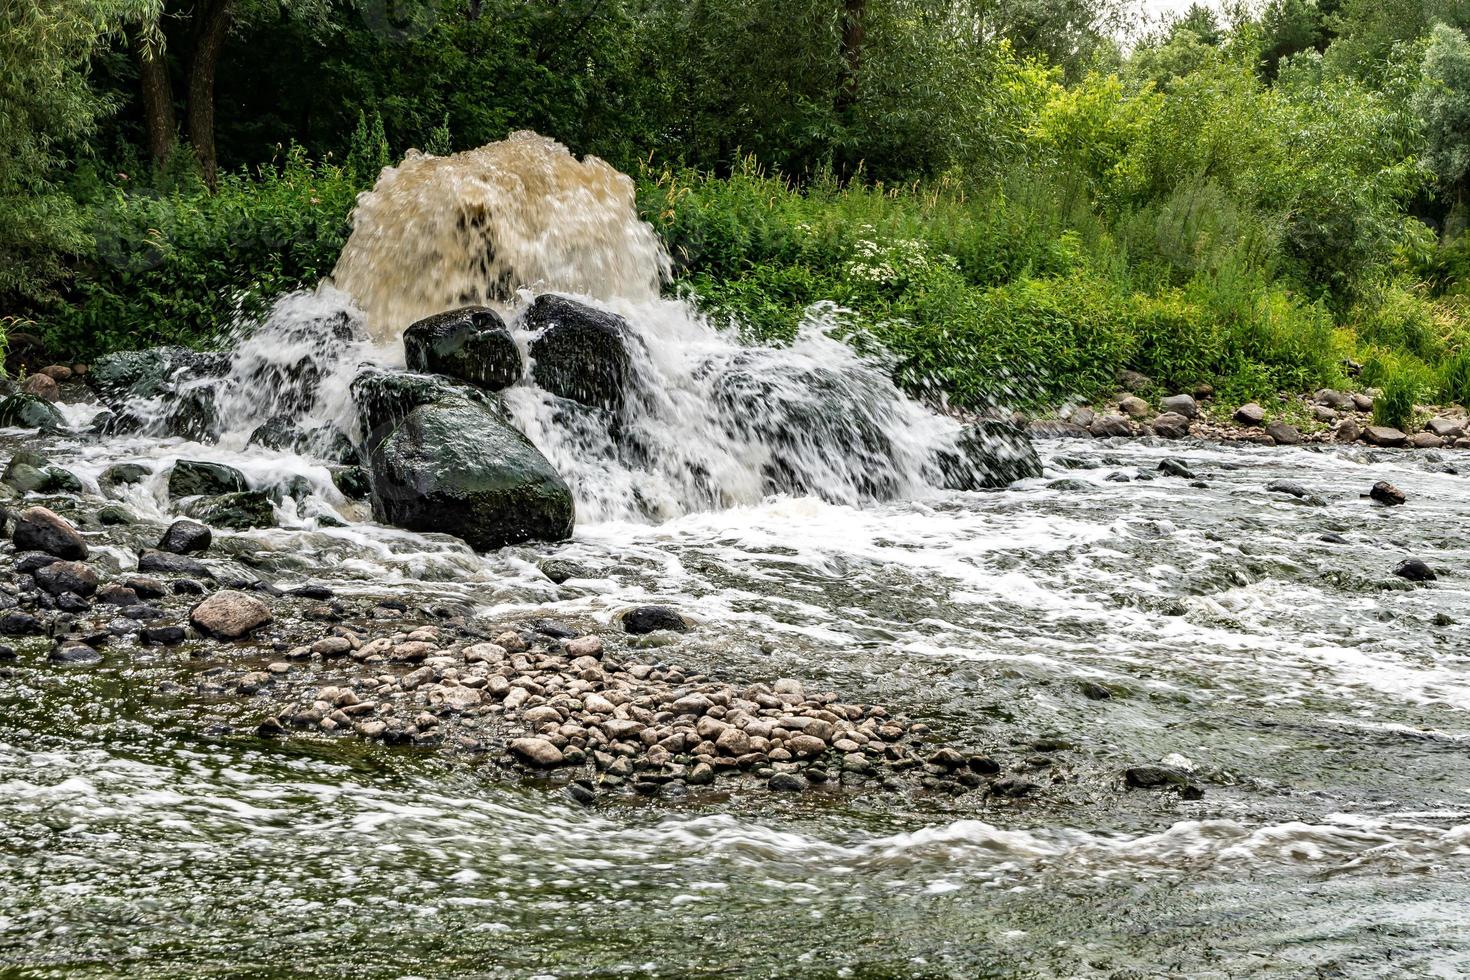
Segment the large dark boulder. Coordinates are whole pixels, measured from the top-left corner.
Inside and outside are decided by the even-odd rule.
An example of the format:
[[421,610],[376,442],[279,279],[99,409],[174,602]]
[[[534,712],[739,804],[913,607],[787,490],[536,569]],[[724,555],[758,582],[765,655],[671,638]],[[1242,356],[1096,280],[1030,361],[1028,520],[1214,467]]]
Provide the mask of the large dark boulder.
[[247,488],[244,474],[237,469],[223,464],[190,460],[178,460],[169,474],[168,491],[171,498],[244,492]]
[[43,430],[61,429],[65,427],[65,420],[59,410],[49,402],[43,399],[29,394],[20,393],[11,395],[0,401],[0,427],[13,427]]
[[[368,445],[373,510],[376,520],[413,530],[441,532],[461,537],[477,550],[488,550],[527,540],[562,540],[571,534],[575,512],[569,488],[529,440],[491,406],[465,392],[446,389],[432,402],[411,405],[399,415],[391,413],[386,399],[375,407],[377,420]],[[381,396],[395,390],[392,383],[378,382],[368,387]],[[406,389],[399,389],[395,409],[407,404]]]
[[633,371],[629,350],[630,332],[624,318],[555,294],[544,294],[536,298],[524,315],[522,327],[539,334],[530,346],[533,377],[539,386],[553,394],[588,405],[619,411],[627,398]]
[[1024,430],[1009,422],[1000,420],[980,420],[962,430],[953,448],[936,453],[936,461],[940,474],[940,485],[947,489],[971,491],[1002,488],[1022,479],[1041,477],[1042,465],[1034,446]]
[[510,386],[520,379],[522,372],[521,353],[500,315],[488,307],[471,306],[442,313],[417,321],[405,330],[403,337],[407,367],[411,371],[443,375],[491,390],[497,390]]

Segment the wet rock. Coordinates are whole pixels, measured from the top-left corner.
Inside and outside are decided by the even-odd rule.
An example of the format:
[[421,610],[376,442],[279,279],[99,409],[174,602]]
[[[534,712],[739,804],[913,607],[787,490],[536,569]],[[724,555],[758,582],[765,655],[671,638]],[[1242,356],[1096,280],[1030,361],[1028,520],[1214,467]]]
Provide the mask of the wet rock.
[[308,584],[288,590],[288,594],[295,597],[320,601],[331,600],[335,594],[331,588],[317,584]]
[[[203,584],[193,579],[185,578],[177,580],[172,583],[171,590],[174,594],[183,595],[203,595],[207,590]],[[205,576],[209,574],[207,569],[200,566]]]
[[1348,539],[1339,533],[1333,532],[1328,532],[1319,536],[1318,540],[1324,543],[1337,544],[1349,544]]
[[1416,582],[1437,581],[1437,575],[1429,565],[1420,559],[1412,558],[1401,561],[1392,571],[1395,575],[1410,581]]
[[618,412],[624,404],[632,378],[632,362],[628,347],[630,342],[627,324],[621,317],[554,294],[544,294],[537,297],[525,314],[522,324],[525,330],[541,333],[530,345],[533,375],[538,385],[552,394],[588,405]]
[[807,779],[796,773],[784,772],[777,772],[768,779],[767,786],[771,790],[781,792],[801,792],[806,790],[809,785]]
[[146,480],[153,472],[151,468],[138,463],[118,463],[107,467],[98,478],[99,486],[105,491],[119,486],[140,484]]
[[102,657],[98,651],[88,645],[78,642],[70,642],[56,647],[50,654],[48,659],[55,663],[74,665],[81,665],[94,664],[101,661]]
[[186,554],[194,552],[202,552],[208,549],[212,542],[212,533],[209,527],[191,520],[176,520],[167,530],[156,548],[162,551],[177,554]]
[[[373,431],[368,441],[374,517],[381,521],[416,531],[435,531],[458,536],[478,550],[486,551],[529,540],[563,540],[571,534],[574,510],[570,489],[528,439],[499,414],[477,399],[449,390],[429,404],[419,404]],[[354,395],[392,387],[370,375],[353,382]]]
[[213,574],[207,567],[197,560],[186,556],[146,549],[139,557],[138,568],[139,572],[153,572],[188,575],[197,578],[213,578]]
[[1363,430],[1362,439],[1372,445],[1391,448],[1404,446],[1407,441],[1407,435],[1396,428],[1385,426],[1370,425]]
[[0,427],[15,427],[51,431],[65,428],[65,420],[59,410],[46,400],[29,394],[20,393],[11,395],[0,402]]
[[1189,781],[1187,774],[1177,769],[1164,766],[1140,766],[1128,768],[1124,773],[1125,785],[1136,788],[1155,788],[1186,785]]
[[184,642],[187,635],[184,627],[177,625],[163,625],[161,626],[147,626],[140,630],[139,637],[143,643],[170,646],[178,645]]
[[528,764],[543,768],[550,768],[562,765],[565,761],[563,752],[549,740],[537,737],[522,737],[511,741],[509,747],[512,753]]
[[1151,414],[1151,409],[1145,400],[1136,396],[1130,395],[1119,400],[1118,407],[1123,414],[1136,419],[1142,419]]
[[1182,460],[1175,458],[1166,458],[1159,463],[1157,469],[1164,474],[1184,479],[1195,479],[1195,475]]
[[353,500],[367,499],[371,493],[371,484],[368,472],[360,466],[335,466],[329,470],[335,487],[347,498]]
[[190,623],[204,635],[222,639],[234,639],[242,637],[272,621],[272,616],[268,606],[259,599],[241,592],[222,589],[200,602],[190,612]]
[[53,364],[40,369],[37,373],[44,375],[59,383],[63,383],[72,379],[74,372],[72,368],[66,365],[58,364]]
[[109,406],[116,408],[132,398],[149,398],[173,393],[174,382],[223,377],[229,372],[230,358],[228,354],[213,352],[199,352],[179,347],[158,347],[144,350],[119,352],[103,356],[92,365],[86,376],[87,382]]
[[139,575],[125,577],[121,582],[122,586],[135,592],[140,598],[147,599],[161,598],[167,594],[168,590],[164,582],[158,579]]
[[1089,433],[1096,438],[1127,437],[1133,435],[1133,427],[1128,419],[1119,415],[1103,415],[1095,418],[1088,426]]
[[435,315],[416,322],[405,330],[403,336],[407,368],[411,371],[443,375],[491,390],[499,390],[517,382],[523,373],[519,349],[498,313],[486,307],[472,306]]
[[291,414],[278,414],[269,418],[253,430],[246,443],[247,448],[258,446],[277,451],[294,451],[303,441],[303,433]]
[[1019,777],[1004,777],[991,784],[990,791],[993,795],[1010,798],[1020,798],[1032,795],[1040,791],[1042,787],[1038,784]]
[[1265,426],[1265,432],[1279,445],[1299,445],[1302,441],[1302,435],[1296,427],[1276,419]]
[[1386,505],[1400,505],[1406,502],[1406,496],[1403,491],[1387,481],[1377,481],[1372,487],[1368,495],[1373,500]]
[[1198,405],[1194,397],[1189,394],[1182,393],[1169,396],[1160,400],[1160,407],[1163,412],[1176,414],[1188,420],[1196,418],[1199,412]]
[[636,607],[623,615],[622,622],[623,628],[629,634],[642,635],[661,630],[680,632],[688,631],[688,625],[677,611],[667,606],[650,605]]
[[1157,416],[1152,423],[1152,427],[1155,433],[1161,437],[1175,439],[1188,437],[1190,433],[1189,420],[1181,414],[1169,412]]
[[180,460],[174,464],[168,478],[168,493],[171,498],[226,494],[247,491],[247,486],[244,474],[236,468],[222,464],[190,460]]
[[125,507],[111,503],[98,510],[97,519],[103,526],[123,526],[136,523],[136,517]]
[[269,493],[263,490],[247,490],[201,497],[188,503],[183,509],[192,517],[210,526],[241,531],[256,528],[272,527],[276,525],[275,509]]
[[26,612],[17,610],[13,610],[0,615],[0,635],[7,636],[30,636],[44,634],[46,630],[45,623],[36,616]]
[[71,523],[45,507],[35,506],[22,511],[16,515],[12,539],[17,550],[28,550],[41,551],[66,560],[85,560],[89,555],[88,547],[82,536]]
[[588,571],[577,563],[568,559],[552,558],[541,561],[538,565],[543,574],[555,584],[560,585],[571,579],[588,577]]
[[55,556],[41,551],[19,552],[13,564],[15,572],[24,575],[29,575],[46,566],[60,560]]
[[1248,426],[1260,426],[1264,422],[1266,415],[1264,408],[1257,403],[1252,402],[1241,406],[1235,411],[1233,417],[1238,423]]
[[1113,695],[1112,690],[1106,686],[1093,681],[1081,681],[1078,686],[1084,697],[1090,700],[1098,701],[1111,699]]
[[1443,447],[1445,443],[1444,439],[1430,432],[1420,432],[1409,435],[1409,444],[1415,449],[1434,449]]
[[73,561],[55,561],[35,571],[35,579],[38,586],[47,593],[58,596],[68,593],[84,597],[93,595],[97,590],[99,580],[96,571],[84,563]]
[[1295,482],[1284,480],[1274,480],[1266,485],[1267,492],[1279,493],[1299,499],[1309,499],[1312,495],[1306,488]]

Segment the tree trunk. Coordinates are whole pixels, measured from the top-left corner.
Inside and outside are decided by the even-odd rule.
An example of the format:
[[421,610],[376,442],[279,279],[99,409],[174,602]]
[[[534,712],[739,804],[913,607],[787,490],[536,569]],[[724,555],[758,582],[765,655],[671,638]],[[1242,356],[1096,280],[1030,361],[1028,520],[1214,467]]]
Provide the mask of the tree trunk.
[[843,0],[843,15],[841,45],[842,65],[835,105],[839,113],[847,112],[857,100],[859,73],[865,34],[864,19],[866,0]]
[[138,63],[143,111],[149,155],[155,168],[160,168],[167,163],[177,140],[177,122],[170,79],[160,40],[139,34],[134,37],[134,49]]
[[217,162],[214,137],[214,86],[216,70],[230,22],[232,0],[199,0],[194,21],[194,49],[189,72],[187,114],[190,140],[206,183],[212,190],[217,184]]

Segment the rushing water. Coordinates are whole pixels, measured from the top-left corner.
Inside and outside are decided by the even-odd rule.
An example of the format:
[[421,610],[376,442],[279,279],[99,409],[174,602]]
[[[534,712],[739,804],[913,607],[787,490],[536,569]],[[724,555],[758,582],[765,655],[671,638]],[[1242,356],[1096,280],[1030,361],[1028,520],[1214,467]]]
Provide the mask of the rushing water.
[[[666,521],[585,523],[569,545],[475,557],[456,545],[366,525],[253,532],[289,582],[309,575],[349,591],[395,581],[432,597],[459,596],[493,619],[531,610],[594,623],[647,598],[673,602],[702,622],[677,656],[736,678],[794,675],[922,717],[954,739],[986,747],[1058,737],[1070,744],[1038,778],[1063,780],[1032,802],[870,797],[774,801],[768,794],[583,809],[536,785],[511,786],[468,763],[319,737],[275,744],[225,732],[238,707],[177,694],[215,665],[158,652],[69,673],[28,654],[0,682],[0,960],[59,975],[784,976],[1264,975],[1453,976],[1470,969],[1469,679],[1463,622],[1470,618],[1463,481],[1426,454],[1134,445],[1051,445],[1048,477],[996,494],[944,494],[861,509],[792,497]],[[1122,766],[1163,760],[1192,767],[1207,791],[1202,801],[1120,788]],[[1109,482],[1112,472],[1151,471],[1167,452],[1183,456],[1203,481]],[[583,562],[590,576],[555,588],[529,562],[551,551]],[[1434,586],[1407,589],[1388,569],[1411,553],[1442,570]],[[1371,506],[1358,492],[1383,477],[1409,490],[1408,506]],[[1262,488],[1279,477],[1299,481],[1327,503],[1308,507]],[[156,443],[152,451],[251,461],[252,454]],[[87,475],[103,464],[92,446],[54,454]],[[1111,686],[1111,700],[1085,698],[1084,679]]]
[[[1466,642],[1470,526],[1456,454],[1123,443],[1048,444],[1046,475],[992,494],[940,491],[933,461],[961,428],[900,396],[881,369],[830,336],[841,311],[821,311],[791,348],[743,348],[655,290],[663,257],[634,216],[627,178],[529,136],[445,161],[413,157],[365,197],[335,285],[282,299],[270,321],[239,342],[226,378],[187,381],[212,393],[223,432],[209,445],[145,434],[104,438],[0,432],[0,450],[39,449],[80,476],[90,495],[110,462],[153,462],[152,479],[117,492],[144,524],[107,533],[95,563],[125,571],[170,517],[165,471],[179,457],[229,462],[255,487],[290,486],[274,528],[227,536],[215,547],[283,586],[320,581],[344,596],[398,596],[419,607],[451,607],[487,626],[549,616],[617,636],[612,619],[634,603],[669,602],[699,624],[661,656],[739,683],[794,677],[925,721],[950,742],[993,751],[1045,790],[1029,800],[897,793],[714,791],[676,802],[604,797],[587,809],[540,782],[515,783],[474,761],[314,734],[267,742],[252,734],[271,697],[227,694],[212,678],[275,658],[274,651],[119,648],[88,669],[57,667],[33,644],[0,671],[0,974],[120,976],[968,977],[989,976],[1450,976],[1470,973],[1470,662]],[[504,394],[510,413],[573,485],[580,517],[573,541],[477,555],[455,538],[385,528],[335,490],[323,459],[249,445],[253,427],[276,414],[352,432],[357,422],[347,386],[362,364],[401,365],[404,320],[467,299],[496,303],[511,319],[533,291],[578,290],[629,319],[638,390],[615,429],[524,381]],[[1189,770],[1204,798],[1123,788],[1126,766],[1161,763]],[[1390,574],[1410,554],[1440,569],[1438,582],[1416,588]],[[1406,489],[1408,505],[1382,509],[1359,495],[1380,478]],[[584,573],[557,587],[536,566],[549,555],[578,563]],[[1274,479],[1294,480],[1322,499],[1319,507],[1264,489]],[[1166,455],[1182,457],[1197,480],[1159,475]],[[810,493],[769,493],[773,468]],[[79,430],[100,406],[65,406]],[[137,404],[139,417],[160,419],[164,405]]]

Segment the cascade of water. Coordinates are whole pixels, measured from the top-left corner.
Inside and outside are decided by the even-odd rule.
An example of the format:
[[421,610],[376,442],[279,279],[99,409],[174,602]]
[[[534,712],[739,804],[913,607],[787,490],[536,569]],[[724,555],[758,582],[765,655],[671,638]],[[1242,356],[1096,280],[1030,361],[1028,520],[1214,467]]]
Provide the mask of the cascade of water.
[[355,427],[348,385],[363,363],[402,366],[402,328],[421,316],[476,302],[500,309],[528,359],[536,336],[518,317],[536,295],[553,289],[621,316],[630,368],[626,396],[616,409],[588,407],[553,394],[537,384],[532,370],[501,394],[515,421],[572,486],[582,519],[664,519],[689,512],[752,503],[771,493],[809,494],[845,504],[912,496],[938,486],[974,486],[977,471],[1028,451],[1023,445],[980,445],[958,422],[925,409],[898,391],[885,367],[862,357],[833,334],[841,311],[815,308],[792,345],[748,346],[713,325],[687,302],[658,296],[657,286],[669,262],[653,229],[637,217],[631,180],[594,158],[577,161],[561,144],[520,132],[505,141],[442,159],[413,154],[360,198],[354,228],[330,284],[281,298],[268,318],[238,344],[224,379],[189,382],[212,388],[222,443],[243,446],[260,424],[285,418],[306,431],[328,425],[349,434]]

